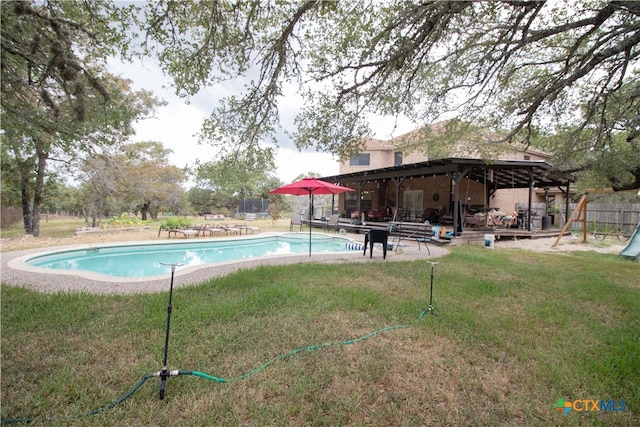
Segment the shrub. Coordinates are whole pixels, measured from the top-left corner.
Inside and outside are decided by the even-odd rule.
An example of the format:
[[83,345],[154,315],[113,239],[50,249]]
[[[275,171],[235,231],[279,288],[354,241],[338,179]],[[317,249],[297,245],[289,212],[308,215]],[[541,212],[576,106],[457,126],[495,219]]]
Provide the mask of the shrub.
[[127,213],[123,213],[119,216],[114,216],[106,220],[107,227],[115,227],[120,228],[124,227],[139,226],[144,225],[147,221],[143,221],[136,217],[129,217]]
[[181,229],[190,227],[192,224],[192,220],[189,218],[169,217],[164,221],[160,224],[161,229]]

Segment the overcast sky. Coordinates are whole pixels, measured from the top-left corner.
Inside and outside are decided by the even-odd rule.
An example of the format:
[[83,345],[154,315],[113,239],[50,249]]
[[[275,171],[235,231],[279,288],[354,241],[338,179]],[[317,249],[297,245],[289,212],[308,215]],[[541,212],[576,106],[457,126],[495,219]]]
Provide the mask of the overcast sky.
[[[232,86],[203,90],[188,102],[176,96],[170,85],[170,80],[163,75],[155,60],[150,59],[143,62],[137,60],[130,64],[114,60],[109,63],[110,71],[119,76],[133,81],[132,90],[144,89],[153,92],[155,96],[167,101],[167,105],[158,109],[155,117],[141,121],[136,126],[135,141],[157,141],[173,151],[169,159],[170,163],[180,167],[193,164],[197,159],[204,161],[213,161],[215,153],[214,147],[198,144],[197,136],[204,118],[209,116],[218,99],[225,95],[223,92]],[[319,173],[322,177],[339,174],[339,166],[337,161],[331,154],[308,151],[300,152],[287,137],[281,135],[276,160],[277,169],[276,174],[284,183],[291,183],[297,176],[311,172]],[[282,122],[291,122],[300,104],[299,98],[292,96],[279,106]],[[393,121],[376,119],[371,125],[378,139],[388,139],[392,137]],[[393,132],[396,136],[412,129],[406,124],[404,129],[397,129]]]

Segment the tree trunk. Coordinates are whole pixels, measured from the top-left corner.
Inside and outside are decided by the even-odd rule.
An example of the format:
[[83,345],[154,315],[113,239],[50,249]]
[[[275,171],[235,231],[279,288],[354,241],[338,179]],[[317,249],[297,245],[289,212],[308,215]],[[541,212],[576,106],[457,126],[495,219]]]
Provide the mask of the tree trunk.
[[30,187],[29,170],[27,162],[21,162],[20,167],[20,173],[21,199],[23,222],[25,234],[32,234],[32,229],[31,202]]
[[91,226],[93,228],[97,227],[98,216],[98,212],[97,205],[94,203],[92,210],[92,214],[91,219],[92,217]]
[[92,208],[91,219],[92,217],[91,227],[94,228],[97,226],[97,211],[98,213],[97,203],[96,190],[92,185]]
[[147,220],[147,216],[150,205],[151,202],[147,202],[149,201],[145,202],[144,202],[141,209],[141,219],[144,220],[142,221]]
[[84,218],[85,222],[85,226],[89,226],[89,215],[88,211],[84,206],[82,209],[82,214]]
[[37,158],[36,177],[34,188],[32,219],[32,234],[35,238],[39,236],[40,228],[40,210],[42,202],[44,186],[46,163],[48,157],[48,153],[45,149],[44,144],[39,140],[37,140],[35,145]]

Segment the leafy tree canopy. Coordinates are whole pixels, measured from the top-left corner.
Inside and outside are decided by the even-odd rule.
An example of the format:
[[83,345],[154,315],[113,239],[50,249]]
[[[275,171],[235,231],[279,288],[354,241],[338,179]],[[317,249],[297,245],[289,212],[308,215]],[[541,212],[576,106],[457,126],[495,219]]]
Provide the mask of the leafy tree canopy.
[[143,220],[147,220],[147,213],[151,211],[154,217],[160,207],[171,208],[175,211],[178,206],[184,190],[179,186],[186,179],[184,171],[168,163],[168,157],[171,151],[163,147],[161,143],[153,141],[126,144],[122,148],[121,154],[115,156],[115,166],[113,174],[117,177],[118,192],[121,199],[128,201],[134,206],[141,210]]
[[[571,129],[571,136],[563,139],[564,155],[571,152],[577,136],[584,142],[579,150],[602,151],[609,141],[620,140],[620,144],[635,144],[639,135],[640,87],[637,72],[640,36],[640,2],[590,0],[545,2],[535,1],[449,2],[377,1],[373,0],[333,2],[311,0],[307,1],[264,2],[242,1],[184,2],[163,1],[146,3],[141,21],[147,35],[143,53],[157,52],[165,71],[173,77],[178,94],[189,97],[204,87],[242,76],[247,83],[244,92],[224,98],[203,127],[203,138],[246,150],[259,150],[259,141],[275,137],[279,121],[279,107],[287,90],[294,86],[305,99],[305,106],[296,119],[295,142],[299,148],[313,148],[347,157],[361,150],[360,140],[372,134],[368,121],[372,114],[410,118],[418,128],[444,118],[457,117],[487,128],[507,130],[500,134],[503,140],[530,143],[535,134],[554,134]],[[564,161],[591,167],[593,159],[577,156]]]
[[196,187],[200,190],[191,194],[192,199],[198,201],[199,210],[206,212],[212,209],[223,207],[230,211],[234,210],[239,200],[243,198],[251,198],[266,197],[268,191],[280,185],[278,180],[273,176],[274,164],[259,153],[251,151],[247,153],[223,156],[213,161],[197,163],[195,173]]
[[148,92],[131,93],[128,81],[109,75],[105,70],[105,63],[110,56],[127,52],[127,29],[131,19],[131,7],[117,6],[111,1],[74,2],[53,0],[37,1],[5,1],[0,9],[2,24],[0,28],[2,41],[0,50],[2,137],[3,167],[11,168],[12,174],[2,174],[2,184],[20,194],[25,232],[38,236],[40,209],[52,187],[48,181],[51,176],[49,164],[54,161],[77,167],[77,159],[85,154],[98,151],[101,146],[121,143],[133,134],[132,122],[150,113],[159,102]]
[[2,109],[4,114],[12,114],[24,117],[49,133],[61,131],[55,128],[56,121],[49,119],[65,116],[75,123],[83,122],[90,116],[89,105],[91,98],[99,98],[106,102],[110,97],[110,91],[102,79],[103,70],[95,66],[118,52],[126,52],[126,29],[130,20],[131,8],[117,7],[110,1],[99,0],[81,3],[68,1],[31,1],[17,0],[3,3],[1,10],[2,23],[1,32]]

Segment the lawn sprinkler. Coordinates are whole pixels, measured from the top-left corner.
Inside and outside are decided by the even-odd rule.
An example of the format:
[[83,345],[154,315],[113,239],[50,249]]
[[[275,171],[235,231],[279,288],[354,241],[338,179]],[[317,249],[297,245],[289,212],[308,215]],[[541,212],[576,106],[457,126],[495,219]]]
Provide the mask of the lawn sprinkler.
[[161,380],[160,384],[159,395],[160,400],[163,400],[165,392],[166,386],[166,379],[170,376],[170,372],[167,369],[168,349],[171,318],[172,306],[172,295],[173,291],[174,275],[176,266],[182,266],[182,264],[176,263],[169,264],[161,263],[163,265],[167,265],[171,266],[171,280],[170,287],[169,300],[167,310],[167,320],[165,340],[163,362],[163,367],[159,374]]
[[430,291],[429,304],[428,308],[423,311],[420,316],[421,319],[425,314],[429,313],[433,315],[436,315],[434,310],[433,303],[433,292],[434,270],[434,266],[440,263],[436,262],[426,261],[431,264],[430,285]]

